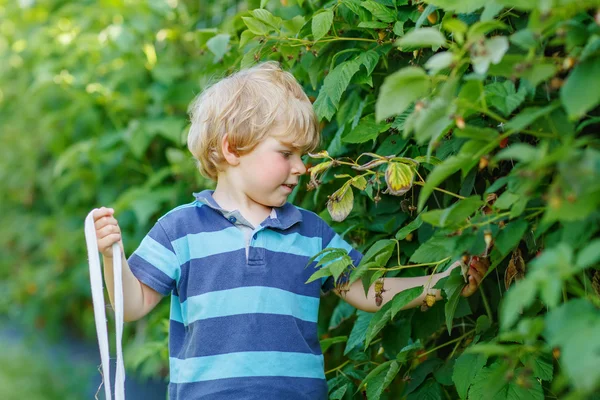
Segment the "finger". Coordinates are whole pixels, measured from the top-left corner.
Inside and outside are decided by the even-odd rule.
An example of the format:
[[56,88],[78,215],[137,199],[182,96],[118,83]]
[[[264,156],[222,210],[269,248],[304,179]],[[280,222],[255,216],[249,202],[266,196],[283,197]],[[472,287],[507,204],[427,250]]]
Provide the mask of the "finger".
[[118,222],[114,217],[110,216],[103,216],[102,218],[98,219],[95,223],[95,228],[97,231],[103,228],[108,225],[118,225]]
[[469,277],[469,282],[463,289],[461,294],[465,297],[466,297],[470,296],[476,292],[477,286],[472,276]]
[[484,276],[486,273],[488,268],[485,262],[475,262],[470,266],[470,270],[472,271],[476,271],[482,276]]
[[112,256],[111,248],[113,244],[121,241],[121,235],[116,233],[109,235],[98,241],[98,247],[103,254],[107,253],[108,251]]
[[477,271],[472,269],[471,271],[470,269],[470,276],[473,277],[474,281],[478,286],[482,279],[482,275]]
[[95,210],[93,214],[94,219],[95,221],[105,216],[110,216],[114,214],[114,209],[105,207],[101,207],[101,208]]
[[109,224],[100,229],[97,234],[99,238],[103,238],[115,233],[120,235],[120,228],[117,226],[119,225]]

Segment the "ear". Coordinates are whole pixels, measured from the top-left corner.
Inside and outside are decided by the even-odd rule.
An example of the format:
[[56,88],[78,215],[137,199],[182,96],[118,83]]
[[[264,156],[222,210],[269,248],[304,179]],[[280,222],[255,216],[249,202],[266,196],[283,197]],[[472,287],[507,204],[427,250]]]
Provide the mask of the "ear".
[[227,133],[225,134],[222,139],[220,144],[221,146],[222,153],[224,157],[226,162],[230,165],[234,166],[239,164],[240,160],[239,154],[236,150],[232,148],[231,144],[229,142]]

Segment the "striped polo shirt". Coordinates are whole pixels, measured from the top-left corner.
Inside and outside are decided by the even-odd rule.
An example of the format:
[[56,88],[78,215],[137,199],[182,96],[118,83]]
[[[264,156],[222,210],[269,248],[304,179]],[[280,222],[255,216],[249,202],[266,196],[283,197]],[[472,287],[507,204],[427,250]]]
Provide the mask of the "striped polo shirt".
[[170,379],[169,399],[255,399],[318,400],[327,398],[327,385],[324,373],[324,362],[317,334],[318,311],[321,291],[328,292],[334,286],[331,278],[305,283],[315,270],[313,265],[307,267],[308,259],[326,247],[345,248],[357,266],[362,256],[329,227],[319,216],[288,203],[276,209],[259,225],[247,234],[236,226],[238,215],[224,213],[212,197],[212,191],[207,190],[194,194],[197,200],[173,209],[159,219],[128,260],[131,270],[139,280],[163,295],[171,295],[169,346]]

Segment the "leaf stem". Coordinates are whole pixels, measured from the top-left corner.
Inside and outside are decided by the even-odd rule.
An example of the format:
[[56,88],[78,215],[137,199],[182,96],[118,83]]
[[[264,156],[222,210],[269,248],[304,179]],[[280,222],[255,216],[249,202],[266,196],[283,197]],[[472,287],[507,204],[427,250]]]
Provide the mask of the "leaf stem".
[[490,321],[490,323],[492,323],[494,319],[493,318],[492,311],[491,309],[486,295],[481,284],[479,286],[479,290],[481,294],[482,300],[487,314]]
[[452,257],[447,257],[443,259],[435,262],[407,265],[400,265],[388,268],[384,267],[374,268],[368,268],[368,270],[373,270],[378,271],[376,270],[390,271],[399,270],[408,268],[419,267],[435,265],[438,265],[450,259]]
[[350,363],[351,360],[349,359],[345,361],[345,362],[338,366],[325,372],[326,375],[337,370],[339,370],[349,363]]
[[419,354],[420,355],[414,358],[422,357],[439,349],[455,342],[460,341],[464,338],[475,332],[475,329],[472,329],[464,334],[457,338],[444,343],[429,350],[423,353]]
[[[463,200],[461,199],[465,199],[466,198],[462,196],[452,192],[436,187],[435,187],[432,189],[439,191],[457,198]],[[424,186],[425,184],[425,182],[415,182],[413,183],[420,186]]]

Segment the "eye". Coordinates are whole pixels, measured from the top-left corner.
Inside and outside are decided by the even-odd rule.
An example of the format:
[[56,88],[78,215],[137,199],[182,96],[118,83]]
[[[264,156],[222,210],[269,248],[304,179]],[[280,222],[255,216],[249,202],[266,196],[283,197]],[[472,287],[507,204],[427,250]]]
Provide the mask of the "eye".
[[284,152],[286,151],[280,153],[284,156],[283,157],[287,159],[291,157],[292,153],[290,152]]

